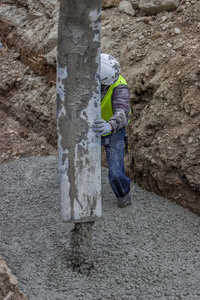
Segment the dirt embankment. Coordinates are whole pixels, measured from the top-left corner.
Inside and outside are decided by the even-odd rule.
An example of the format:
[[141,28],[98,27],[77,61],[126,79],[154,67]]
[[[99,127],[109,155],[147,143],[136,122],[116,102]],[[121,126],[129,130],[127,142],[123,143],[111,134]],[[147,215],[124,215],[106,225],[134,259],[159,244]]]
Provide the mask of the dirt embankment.
[[18,281],[16,277],[11,273],[7,266],[5,261],[0,258],[0,299],[5,300],[27,300],[27,299],[24,294],[20,291],[17,285]]
[[58,5],[57,1],[51,1],[51,4],[37,1],[32,2],[18,1],[6,1],[1,7],[1,21],[0,25],[1,35],[3,37],[2,43],[9,49],[2,49],[4,52],[0,57],[1,68],[0,75],[2,79],[0,83],[0,103],[1,125],[2,129],[0,139],[2,146],[0,152],[1,162],[6,162],[13,159],[17,159],[32,155],[47,155],[56,153],[56,114],[55,91],[56,65],[57,27],[58,13]]
[[[146,16],[137,11],[135,17],[120,12],[117,7],[103,10],[102,17],[102,52],[110,53],[119,59],[122,69],[122,75],[126,78],[130,88],[132,112],[132,121],[128,129],[130,145],[130,153],[126,158],[126,165],[129,176],[144,188],[169,198],[200,214],[200,110],[199,102],[200,98],[200,77],[199,40],[200,24],[199,20],[200,10],[200,1],[194,0],[189,2],[183,0],[177,10],[172,12],[164,11],[156,15]],[[0,101],[1,127],[1,161],[4,162],[30,155],[47,155],[56,153],[56,99],[55,95],[58,6],[58,1],[35,1],[30,3],[24,0],[16,1],[5,1],[1,8],[1,21],[0,26],[2,42],[7,49],[0,47],[4,52],[0,55],[1,65]]]

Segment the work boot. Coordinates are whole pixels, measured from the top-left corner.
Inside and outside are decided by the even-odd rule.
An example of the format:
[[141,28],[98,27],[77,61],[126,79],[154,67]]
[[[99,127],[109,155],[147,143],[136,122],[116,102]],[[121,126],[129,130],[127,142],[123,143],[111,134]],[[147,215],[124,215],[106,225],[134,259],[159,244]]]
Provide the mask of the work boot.
[[131,196],[130,191],[127,195],[121,198],[118,198],[117,196],[117,203],[118,201],[117,205],[118,207],[123,208],[129,205],[131,205]]

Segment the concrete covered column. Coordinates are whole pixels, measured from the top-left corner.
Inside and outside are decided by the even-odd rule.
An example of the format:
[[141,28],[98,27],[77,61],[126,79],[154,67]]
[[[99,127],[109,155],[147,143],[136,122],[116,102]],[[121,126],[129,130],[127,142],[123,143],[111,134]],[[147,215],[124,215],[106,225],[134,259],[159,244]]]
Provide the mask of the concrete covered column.
[[100,99],[100,38],[101,16],[101,0],[60,0],[60,11],[58,35],[57,87],[57,114],[58,136],[59,162],[62,211],[65,221],[84,222],[93,221],[101,216],[101,150],[100,139],[96,138],[95,134],[91,128],[95,120],[101,118]]

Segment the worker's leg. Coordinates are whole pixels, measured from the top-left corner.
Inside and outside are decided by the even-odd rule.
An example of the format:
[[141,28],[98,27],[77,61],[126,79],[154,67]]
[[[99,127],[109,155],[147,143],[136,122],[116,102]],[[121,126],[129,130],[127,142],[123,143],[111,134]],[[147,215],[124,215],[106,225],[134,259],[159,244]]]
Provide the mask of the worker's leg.
[[125,175],[124,160],[124,137],[126,133],[124,128],[122,128],[112,135],[106,136],[107,137],[102,137],[102,143],[105,147],[106,154],[109,168],[109,181],[112,188],[117,198],[124,198],[129,194],[130,188],[130,178],[129,178]]

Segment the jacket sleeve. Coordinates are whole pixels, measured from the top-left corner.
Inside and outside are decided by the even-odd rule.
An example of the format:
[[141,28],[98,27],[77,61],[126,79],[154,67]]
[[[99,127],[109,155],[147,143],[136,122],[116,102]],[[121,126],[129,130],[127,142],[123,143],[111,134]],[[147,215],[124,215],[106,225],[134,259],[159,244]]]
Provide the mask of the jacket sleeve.
[[119,85],[113,89],[112,100],[113,115],[110,119],[109,122],[113,127],[114,131],[118,130],[121,128],[126,126],[127,125],[130,118],[129,111],[130,113],[130,96],[128,87],[125,85]]

